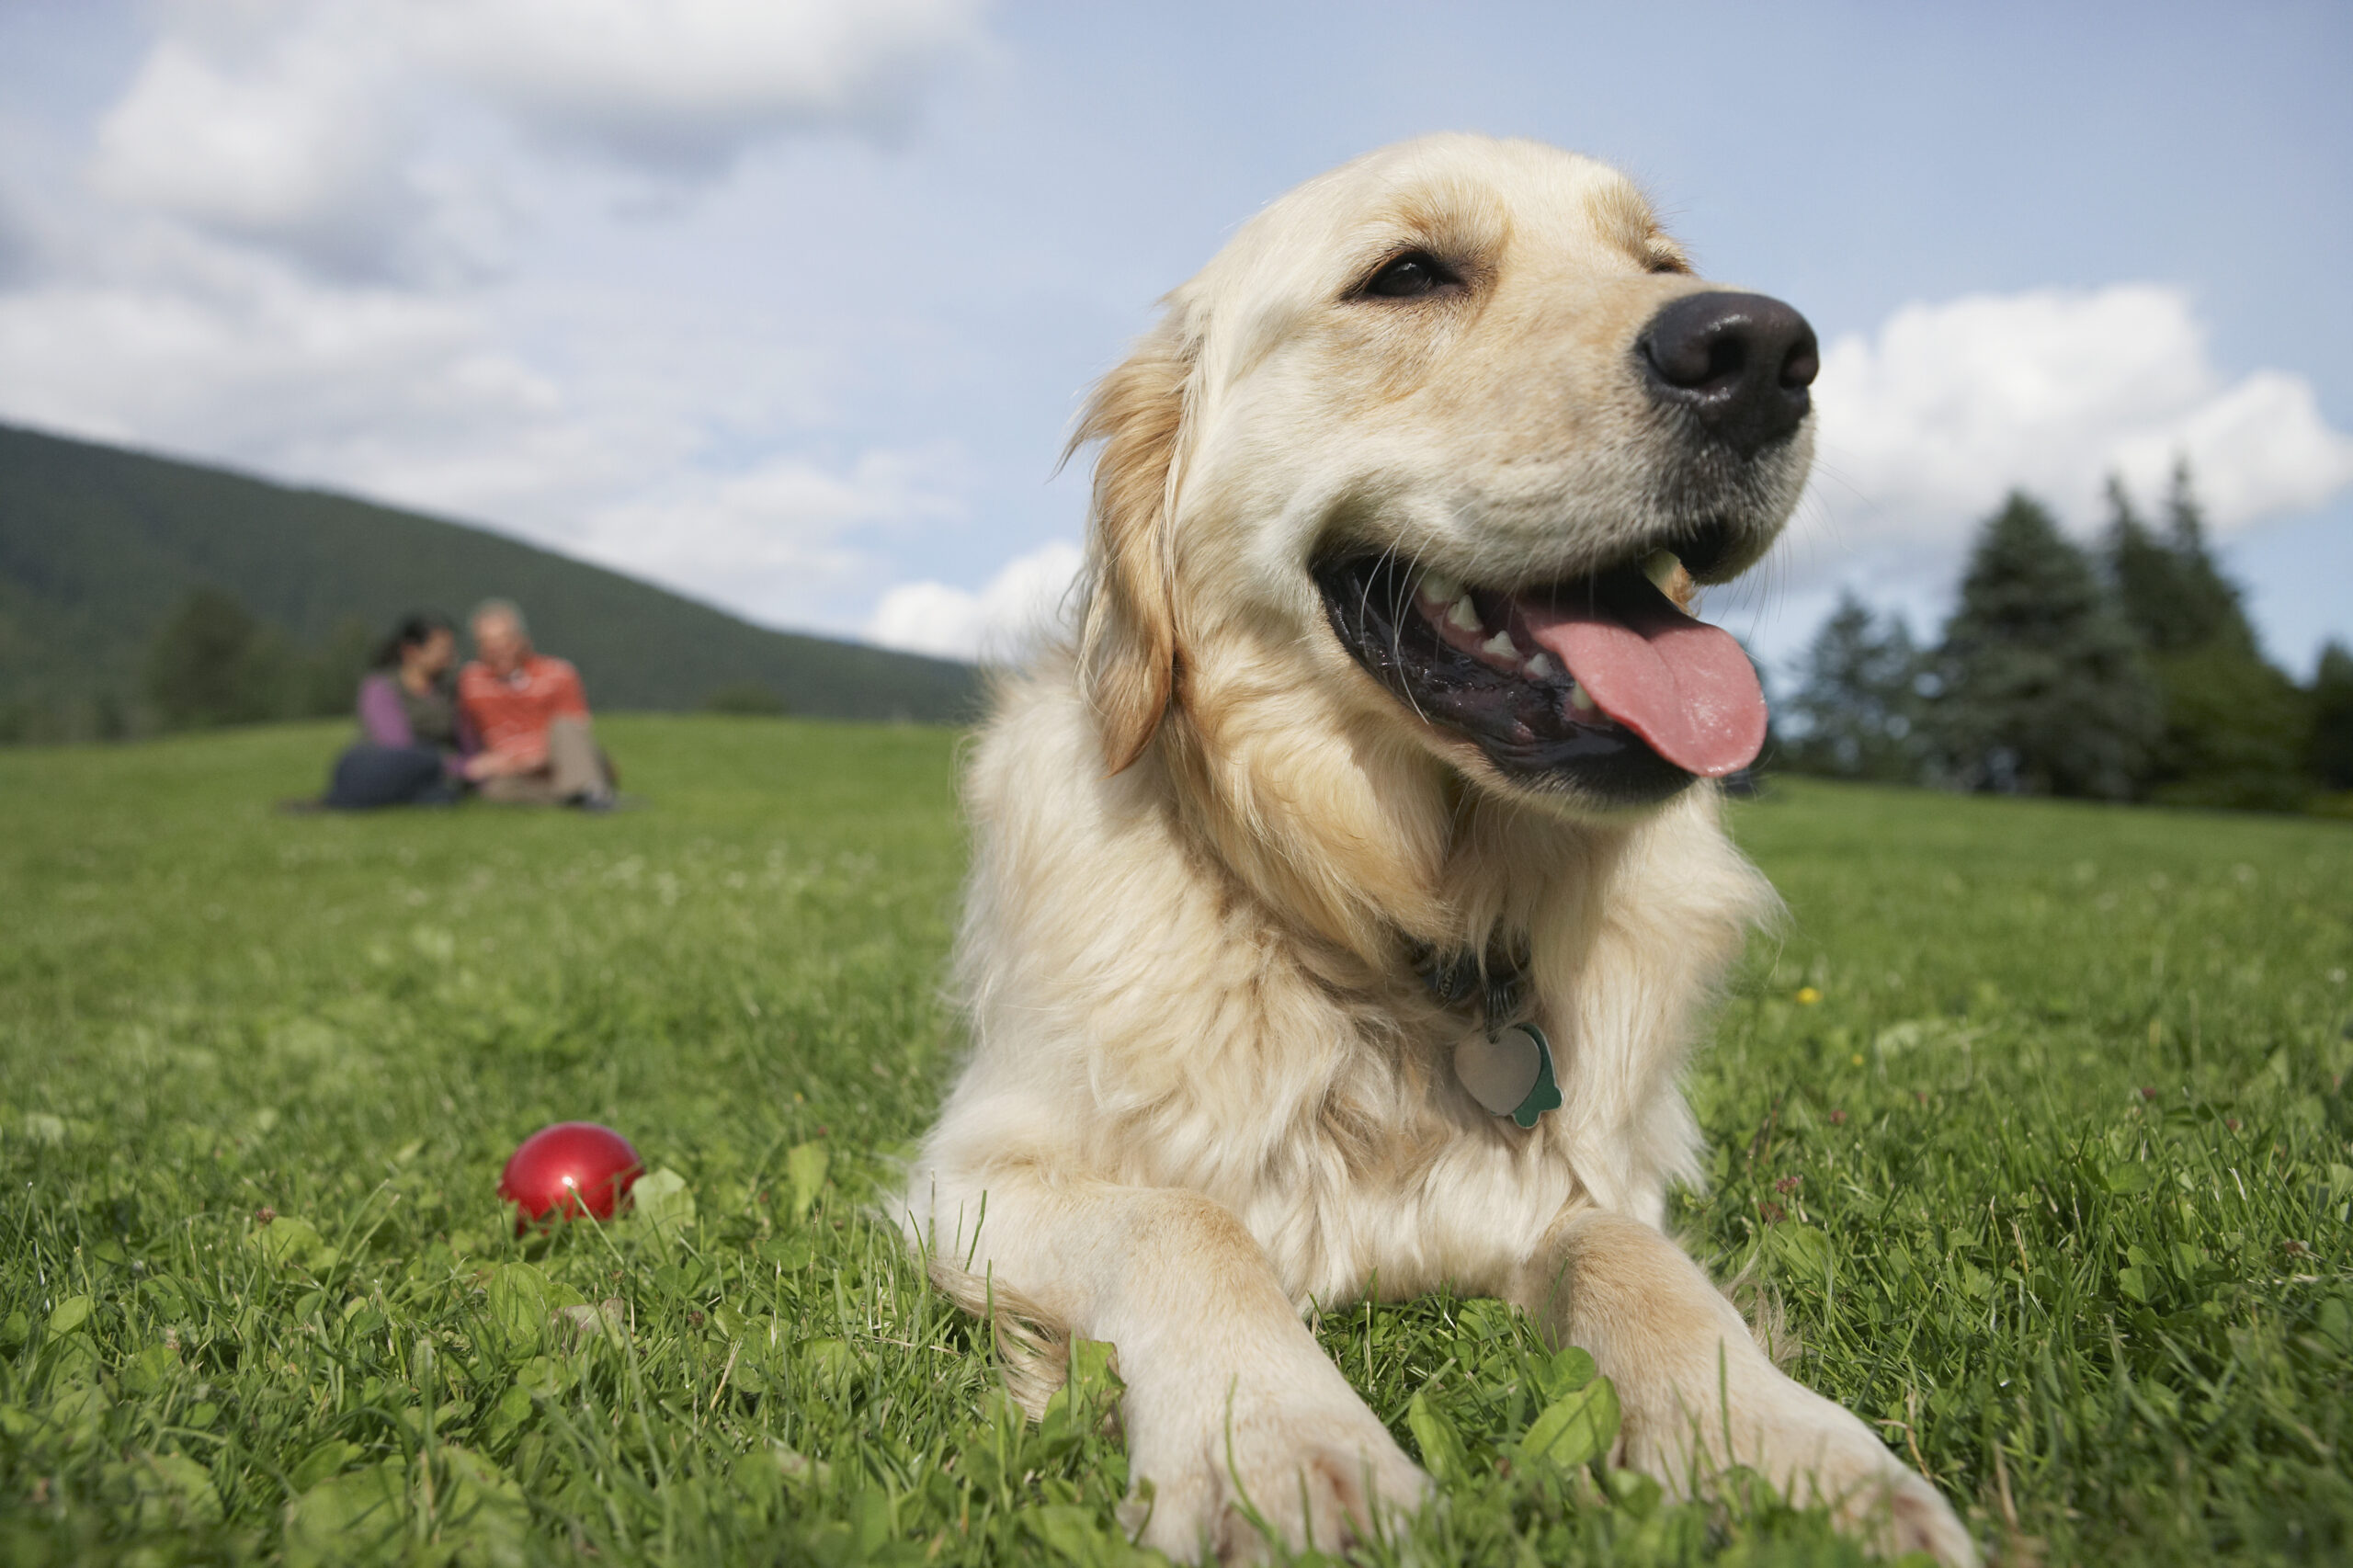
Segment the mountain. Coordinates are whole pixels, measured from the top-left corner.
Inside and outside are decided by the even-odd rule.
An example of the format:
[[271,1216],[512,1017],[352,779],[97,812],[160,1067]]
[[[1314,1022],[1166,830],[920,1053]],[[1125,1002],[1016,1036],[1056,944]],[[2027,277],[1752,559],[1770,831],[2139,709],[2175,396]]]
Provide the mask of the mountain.
[[0,425],[0,706],[19,733],[79,735],[119,732],[142,707],[148,650],[157,630],[199,587],[224,590],[298,649],[315,650],[387,630],[403,612],[432,608],[458,617],[484,597],[506,597],[525,607],[538,645],[575,663],[597,708],[679,710],[721,699],[757,707],[762,690],[798,714],[957,722],[975,710],[978,676],[970,665],[767,629],[632,578],[476,528],[319,491],[283,486],[218,469]]

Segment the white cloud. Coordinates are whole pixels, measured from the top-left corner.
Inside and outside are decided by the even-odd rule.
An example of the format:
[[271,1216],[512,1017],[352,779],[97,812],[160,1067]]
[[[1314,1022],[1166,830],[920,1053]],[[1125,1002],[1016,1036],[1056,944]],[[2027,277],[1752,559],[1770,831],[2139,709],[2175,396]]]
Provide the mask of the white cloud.
[[732,477],[691,475],[658,494],[631,499],[598,510],[579,545],[581,552],[620,569],[769,620],[847,630],[856,623],[851,597],[870,583],[874,564],[854,538],[863,530],[961,519],[963,508],[952,493],[954,465],[938,454],[869,450],[844,472],[796,457],[775,458]]
[[2353,437],[2329,426],[2306,379],[2267,369],[2231,381],[2213,363],[2189,297],[2175,288],[2128,283],[2093,290],[2044,290],[1904,306],[1870,335],[1845,336],[1828,345],[1816,390],[1820,417],[1815,475],[1790,534],[1754,579],[1714,595],[1711,608],[1770,661],[1787,661],[1804,646],[1843,585],[1907,618],[1916,631],[1932,637],[1945,615],[1976,528],[2013,487],[2038,496],[2076,536],[2088,539],[2106,523],[2105,479],[2119,472],[2147,509],[2159,497],[2178,456],[2188,456],[2215,532],[2224,537],[2321,506],[2353,482]]
[[425,445],[479,429],[511,440],[518,423],[543,416],[560,402],[553,385],[489,343],[474,314],[460,303],[393,290],[327,288],[264,262],[217,256],[190,257],[168,281],[62,278],[0,297],[0,412],[35,423],[117,438],[213,452],[301,474],[322,472],[301,453],[332,451],[351,439],[394,435]]
[[1905,306],[1871,336],[1845,336],[1827,347],[1816,391],[1820,414],[1817,472],[1804,528],[1814,536],[1815,552],[1958,545],[2013,486],[2040,495],[2079,528],[2097,521],[2105,476],[2118,471],[2143,494],[2159,487],[2178,454],[2188,456],[2217,528],[2227,532],[2271,516],[2312,509],[2353,481],[2353,438],[2326,424],[2308,381],[2271,369],[2230,381],[2213,365],[2188,296],[2175,288],[2131,284],[2086,291],[2050,290]]
[[540,132],[630,160],[659,165],[707,166],[722,162],[754,139],[785,131],[831,124],[885,132],[904,122],[927,75],[941,58],[977,41],[977,6],[969,0],[430,0],[414,8],[420,54]]
[[2318,407],[2313,385],[2302,377],[2267,369],[2253,373],[2215,397],[2203,401],[2167,428],[2140,433],[2120,441],[2114,450],[2118,468],[2144,491],[2153,489],[2178,454],[2187,452],[2195,466],[2199,488],[2222,529],[2230,531],[2274,516],[2305,512],[2319,507],[2353,479],[2353,438],[2330,427]]
[[938,64],[978,42],[977,0],[241,0],[241,4],[168,4],[153,14],[158,32],[127,90],[102,120],[89,173],[94,188],[121,207],[180,219],[219,235],[267,245],[330,273],[376,278],[477,267],[506,210],[536,182],[530,160],[490,132],[502,123],[527,131],[534,146],[589,151],[665,178],[703,179],[763,138],[832,127],[884,135],[904,125]]
[[[121,205],[181,218],[213,232],[271,244],[336,272],[377,273],[404,259],[404,239],[427,221],[425,191],[404,163],[407,137],[398,62],[388,51],[360,47],[345,11],[288,7],[272,27],[193,27],[159,37],[125,93],[99,124],[90,178],[100,194]],[[184,11],[165,15],[202,22],[202,15]]]
[[1009,562],[978,593],[935,581],[906,582],[888,589],[865,630],[868,638],[885,646],[949,658],[1005,660],[1018,656],[1041,635],[1063,624],[1069,589],[1084,563],[1079,547],[1059,540]]

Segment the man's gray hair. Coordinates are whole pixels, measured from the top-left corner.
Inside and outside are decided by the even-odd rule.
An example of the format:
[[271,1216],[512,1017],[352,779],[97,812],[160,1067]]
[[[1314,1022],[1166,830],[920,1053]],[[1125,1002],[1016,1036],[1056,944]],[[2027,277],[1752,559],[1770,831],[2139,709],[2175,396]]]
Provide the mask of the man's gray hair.
[[468,626],[472,628],[486,618],[503,619],[511,623],[517,634],[527,640],[529,635],[527,619],[518,605],[506,597],[488,597],[476,604],[468,617]]

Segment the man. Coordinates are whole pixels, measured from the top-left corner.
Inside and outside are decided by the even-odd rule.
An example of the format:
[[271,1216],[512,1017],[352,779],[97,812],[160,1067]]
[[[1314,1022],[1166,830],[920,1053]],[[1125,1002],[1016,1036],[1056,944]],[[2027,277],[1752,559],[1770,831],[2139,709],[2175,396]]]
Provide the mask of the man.
[[591,736],[589,712],[576,669],[566,661],[535,653],[521,610],[510,601],[492,598],[476,608],[470,621],[477,656],[460,675],[458,703],[483,747],[463,768],[485,801],[542,804],[568,803],[592,810],[608,810],[615,801],[610,767]]

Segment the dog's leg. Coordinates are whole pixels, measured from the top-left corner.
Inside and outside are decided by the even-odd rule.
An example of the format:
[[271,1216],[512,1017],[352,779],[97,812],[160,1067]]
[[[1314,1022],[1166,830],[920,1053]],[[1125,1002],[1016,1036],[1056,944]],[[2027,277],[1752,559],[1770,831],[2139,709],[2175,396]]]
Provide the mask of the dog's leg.
[[[1282,1290],[1264,1252],[1231,1211],[1200,1194],[1024,1175],[986,1184],[986,1216],[967,1268],[1011,1288],[1071,1335],[1111,1344],[1126,1392],[1121,1412],[1135,1488],[1127,1513],[1140,1542],[1183,1561],[1254,1562],[1268,1551],[1254,1514],[1291,1547],[1335,1551],[1379,1526],[1379,1517],[1418,1506],[1429,1484],[1320,1348]],[[940,1232],[932,1244],[949,1247],[947,1206],[934,1205]]]
[[1625,1462],[1688,1495],[1711,1470],[1733,1461],[1763,1473],[1795,1504],[1826,1503],[1844,1526],[1889,1553],[1924,1550],[1947,1565],[1974,1564],[1979,1560],[1967,1531],[1934,1485],[1901,1463],[1856,1415],[1785,1377],[1756,1345],[1742,1317],[1688,1256],[1656,1230],[1631,1219],[1584,1207],[1557,1220],[1510,1292],[1556,1342],[1586,1348],[1615,1386],[1623,1415]]

